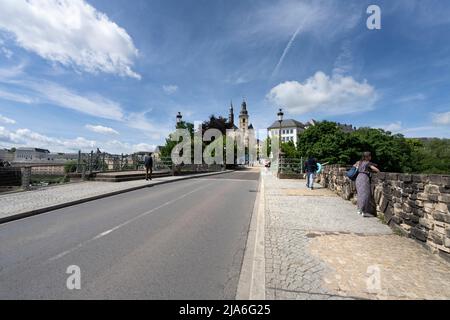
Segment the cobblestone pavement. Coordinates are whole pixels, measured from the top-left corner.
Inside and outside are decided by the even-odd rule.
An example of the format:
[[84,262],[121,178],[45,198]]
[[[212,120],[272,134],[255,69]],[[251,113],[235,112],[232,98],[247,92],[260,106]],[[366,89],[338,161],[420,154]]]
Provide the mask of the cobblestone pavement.
[[263,171],[263,177],[265,192],[266,220],[265,233],[266,280],[266,299],[450,299],[450,264],[429,252],[415,241],[395,235],[388,226],[384,225],[376,218],[364,218],[357,215],[355,206],[335,195],[330,191],[319,187],[313,191],[307,190],[305,180],[278,180],[269,171]]
[[151,181],[139,180],[116,183],[112,182],[97,182],[93,181],[67,184],[43,188],[36,190],[0,195],[0,219],[6,217],[22,213],[49,207],[96,196],[142,186],[147,185],[151,185],[159,182],[179,179],[179,177],[170,176],[166,177],[156,178]]

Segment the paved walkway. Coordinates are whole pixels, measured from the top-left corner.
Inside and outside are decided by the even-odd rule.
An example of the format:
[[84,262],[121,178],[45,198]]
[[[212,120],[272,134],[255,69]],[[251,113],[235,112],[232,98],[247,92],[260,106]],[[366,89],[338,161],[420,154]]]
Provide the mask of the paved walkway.
[[306,189],[305,180],[278,180],[269,172],[263,171],[263,179],[265,194],[265,251],[266,273],[266,299],[450,299],[450,264],[429,252],[417,242],[394,234],[388,226],[384,225],[376,218],[364,218],[357,215],[355,206],[322,187],[312,191]]
[[33,211],[91,198],[117,192],[159,184],[166,182],[175,181],[192,177],[204,176],[218,174],[216,173],[207,173],[205,174],[198,174],[187,176],[173,176],[157,178],[150,181],[140,180],[130,181],[117,183],[111,182],[98,182],[92,181],[47,187],[36,190],[0,195],[0,221],[5,218]]

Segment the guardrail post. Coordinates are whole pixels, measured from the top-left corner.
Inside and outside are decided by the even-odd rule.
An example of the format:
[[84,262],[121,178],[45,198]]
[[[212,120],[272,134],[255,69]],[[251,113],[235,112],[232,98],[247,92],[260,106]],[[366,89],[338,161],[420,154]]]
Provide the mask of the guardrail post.
[[93,168],[93,151],[91,151],[89,161],[89,174],[92,174]]
[[80,173],[81,169],[80,171],[81,159],[81,150],[79,150],[78,153],[77,167],[76,172],[79,173]]
[[27,166],[22,168],[21,167],[22,179],[22,188],[26,190],[27,189],[29,189],[31,182],[31,166]]

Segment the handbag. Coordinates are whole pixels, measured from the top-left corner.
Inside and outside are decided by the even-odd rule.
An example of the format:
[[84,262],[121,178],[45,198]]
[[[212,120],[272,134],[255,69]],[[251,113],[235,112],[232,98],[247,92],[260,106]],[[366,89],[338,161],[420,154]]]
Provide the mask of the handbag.
[[350,180],[354,181],[356,180],[359,173],[359,166],[357,167],[353,166],[346,174],[346,175]]

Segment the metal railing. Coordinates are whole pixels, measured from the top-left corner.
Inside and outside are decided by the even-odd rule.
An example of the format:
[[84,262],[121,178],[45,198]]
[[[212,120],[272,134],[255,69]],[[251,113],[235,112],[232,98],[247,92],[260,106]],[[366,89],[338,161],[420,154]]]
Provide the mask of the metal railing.
[[287,174],[303,174],[304,172],[304,166],[303,159],[293,158],[281,158],[280,169],[280,173]]

